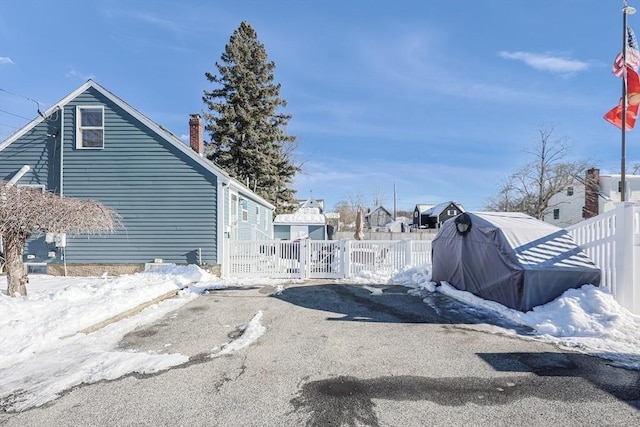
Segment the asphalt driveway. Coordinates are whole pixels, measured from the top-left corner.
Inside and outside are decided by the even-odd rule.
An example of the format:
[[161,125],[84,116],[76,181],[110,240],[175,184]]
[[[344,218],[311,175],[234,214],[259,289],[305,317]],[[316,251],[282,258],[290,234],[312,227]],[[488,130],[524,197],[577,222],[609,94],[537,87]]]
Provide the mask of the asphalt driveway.
[[[409,295],[407,287],[340,284],[327,281],[288,286],[282,291],[271,286],[243,287],[214,291],[199,298],[157,322],[129,333],[119,345],[125,350],[183,353],[191,358],[187,364],[153,375],[134,375],[75,388],[48,405],[17,414],[0,414],[0,426],[397,426],[554,425],[573,426],[596,425],[623,426],[640,425],[640,372],[611,367],[606,361],[568,351],[531,339],[526,329],[518,328],[491,314],[464,305],[440,294]],[[252,346],[228,355],[211,358],[223,345],[241,336],[245,324],[260,310],[266,331]]]

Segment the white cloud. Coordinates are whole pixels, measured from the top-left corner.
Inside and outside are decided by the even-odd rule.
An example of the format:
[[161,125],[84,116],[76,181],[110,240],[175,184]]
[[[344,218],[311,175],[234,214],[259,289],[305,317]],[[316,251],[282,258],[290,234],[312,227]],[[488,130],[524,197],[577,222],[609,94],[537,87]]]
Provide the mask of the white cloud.
[[497,54],[502,58],[521,61],[537,70],[563,74],[569,74],[586,70],[589,65],[585,62],[556,55],[547,53],[541,54],[526,52],[512,52],[502,51]]
[[79,79],[85,81],[91,79],[95,79],[95,76],[90,74],[88,75],[79,72],[72,68],[71,70],[66,73],[65,74],[66,77]]
[[14,62],[11,58],[7,57],[0,57],[0,64],[14,64]]

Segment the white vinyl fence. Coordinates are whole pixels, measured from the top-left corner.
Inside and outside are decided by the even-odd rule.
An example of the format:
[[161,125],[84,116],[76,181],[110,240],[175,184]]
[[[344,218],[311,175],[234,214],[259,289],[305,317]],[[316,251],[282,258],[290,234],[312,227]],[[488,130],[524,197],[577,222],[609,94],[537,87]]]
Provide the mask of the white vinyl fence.
[[617,203],[615,209],[566,228],[576,242],[590,257],[602,271],[601,287],[611,293],[619,304],[635,314],[640,315],[640,206],[630,202]]
[[431,263],[431,241],[423,240],[383,241],[361,241],[351,240],[317,241],[304,239],[299,241],[283,240],[271,240],[249,241],[228,240],[225,260],[222,273],[224,277],[255,277],[278,278],[348,278],[358,275],[361,271],[394,272],[410,266],[419,266]]

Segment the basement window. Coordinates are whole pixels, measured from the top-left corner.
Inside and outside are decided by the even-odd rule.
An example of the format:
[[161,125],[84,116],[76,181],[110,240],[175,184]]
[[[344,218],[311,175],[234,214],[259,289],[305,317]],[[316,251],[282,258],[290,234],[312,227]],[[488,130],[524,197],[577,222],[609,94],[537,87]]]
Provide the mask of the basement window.
[[76,121],[77,125],[76,134],[76,148],[81,149],[104,149],[104,106],[76,106]]

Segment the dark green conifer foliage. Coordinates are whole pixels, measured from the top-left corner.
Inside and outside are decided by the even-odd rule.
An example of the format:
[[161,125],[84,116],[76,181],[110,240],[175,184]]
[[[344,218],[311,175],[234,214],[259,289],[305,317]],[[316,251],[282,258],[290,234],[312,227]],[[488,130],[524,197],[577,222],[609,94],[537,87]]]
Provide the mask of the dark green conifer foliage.
[[203,100],[209,111],[205,114],[206,128],[212,140],[206,144],[206,155],[239,181],[276,206],[276,213],[289,212],[295,207],[295,191],[292,187],[294,176],[301,168],[294,163],[293,152],[296,146],[296,136],[286,135],[286,127],[291,115],[282,113],[278,108],[287,106],[287,102],[280,97],[280,84],[274,83],[274,62],[268,60],[264,45],[259,42],[255,30],[245,21],[232,35],[221,57],[221,62],[216,62],[218,74],[205,73],[206,78],[216,87],[209,91],[205,90]]

